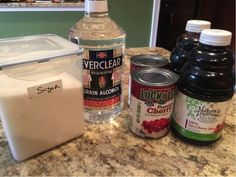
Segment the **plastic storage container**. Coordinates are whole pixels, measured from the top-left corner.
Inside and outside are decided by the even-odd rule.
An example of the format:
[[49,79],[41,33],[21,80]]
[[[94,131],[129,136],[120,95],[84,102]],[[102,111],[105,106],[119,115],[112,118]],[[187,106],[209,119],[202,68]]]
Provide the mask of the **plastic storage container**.
[[82,76],[81,63],[83,50],[79,46],[72,43],[65,39],[55,35],[48,34],[46,35],[41,35],[4,39],[0,39],[0,115],[5,133],[7,137],[13,157],[17,160],[23,160],[44,151],[63,143],[84,133],[83,99],[82,86]]

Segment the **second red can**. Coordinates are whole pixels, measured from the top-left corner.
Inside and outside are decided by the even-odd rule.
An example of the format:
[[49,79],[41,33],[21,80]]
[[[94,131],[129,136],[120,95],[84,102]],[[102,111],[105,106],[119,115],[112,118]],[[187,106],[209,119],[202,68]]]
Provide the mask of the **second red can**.
[[131,73],[136,70],[148,68],[167,68],[169,63],[169,60],[166,58],[160,55],[146,54],[140,54],[142,55],[138,55],[131,57],[130,66],[130,73]]
[[[166,58],[160,55],[148,54],[142,54],[140,55],[136,55],[132,57],[131,56],[130,63],[130,74],[131,76],[131,73],[137,70],[143,69],[154,68],[167,68],[169,64],[169,60]],[[128,105],[130,105],[130,93],[131,81],[131,77],[130,75],[129,78],[129,88],[128,101]]]

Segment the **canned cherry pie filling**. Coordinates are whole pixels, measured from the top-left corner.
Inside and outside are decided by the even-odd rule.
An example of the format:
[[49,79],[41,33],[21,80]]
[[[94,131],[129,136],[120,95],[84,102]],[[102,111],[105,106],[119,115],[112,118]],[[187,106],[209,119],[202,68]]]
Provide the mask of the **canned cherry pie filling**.
[[168,70],[160,68],[152,68],[148,69],[143,69],[136,71],[131,74],[131,92],[130,113],[129,126],[132,132],[142,137],[159,138],[165,135],[168,131],[170,126],[170,122],[173,109],[176,89],[176,83],[178,79],[178,76],[172,72]]

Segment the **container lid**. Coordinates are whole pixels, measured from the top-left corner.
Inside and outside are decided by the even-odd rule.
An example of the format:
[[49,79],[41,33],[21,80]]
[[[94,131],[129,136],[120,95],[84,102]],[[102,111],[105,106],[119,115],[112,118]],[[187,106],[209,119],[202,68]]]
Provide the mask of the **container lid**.
[[136,65],[146,67],[162,67],[166,66],[169,62],[170,61],[166,58],[160,55],[144,54],[140,55],[138,55],[131,57],[131,63],[134,63]]
[[148,68],[150,69],[145,69],[137,70],[131,74],[132,78],[133,79],[137,82],[144,85],[149,86],[156,86],[163,87],[172,85],[176,83],[178,79],[178,76],[174,73],[173,72],[166,69],[160,68]]
[[203,30],[205,29],[209,29],[211,25],[212,24],[208,21],[202,20],[188,20],[186,26],[185,30],[191,32],[199,33]]
[[207,30],[203,30],[201,33],[199,41],[204,44],[214,46],[226,46],[230,45],[232,36],[232,33],[228,31],[224,30],[216,29],[205,29]]
[[77,45],[59,36],[52,34],[46,34],[42,35],[27,36],[12,38],[0,39],[0,69],[3,67],[8,66],[26,63],[35,62],[40,62],[49,61],[50,59],[54,59],[58,57],[63,56],[74,54],[81,54],[83,53],[83,49],[82,49]]
[[85,0],[85,12],[89,13],[92,12],[108,12],[108,5],[107,0]]

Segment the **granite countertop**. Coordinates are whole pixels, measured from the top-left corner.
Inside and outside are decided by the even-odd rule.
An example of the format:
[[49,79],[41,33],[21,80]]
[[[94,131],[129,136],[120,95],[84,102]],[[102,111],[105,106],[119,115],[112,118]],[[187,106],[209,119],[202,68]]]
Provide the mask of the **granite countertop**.
[[[235,109],[235,96],[227,114],[226,123],[222,138],[215,143],[209,146],[205,146],[201,147],[187,144],[176,138],[170,132],[161,139],[144,139],[137,136],[130,132],[127,124],[127,120],[129,116],[127,105],[127,85],[126,83],[125,96],[125,106],[123,111],[120,116],[109,124],[100,124],[98,125],[86,123],[84,135],[67,143],[42,154],[22,162],[16,162],[13,159],[5,136],[0,123],[0,176],[68,176],[108,176],[112,175],[123,176],[212,176],[236,176],[236,168],[235,164],[236,160],[235,125],[235,118],[236,114]],[[148,53],[160,54],[169,57],[169,51],[159,48],[131,48],[126,51],[126,55],[125,77],[128,78],[129,68],[129,57],[135,54]]]

